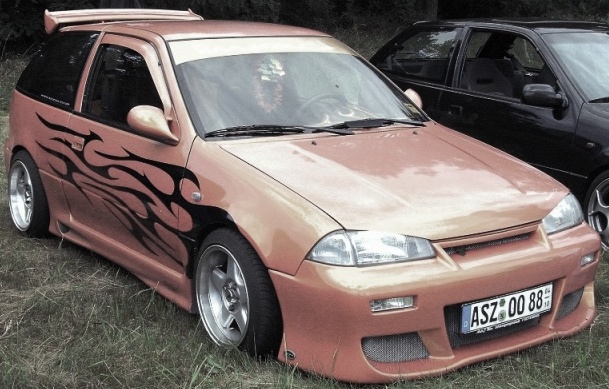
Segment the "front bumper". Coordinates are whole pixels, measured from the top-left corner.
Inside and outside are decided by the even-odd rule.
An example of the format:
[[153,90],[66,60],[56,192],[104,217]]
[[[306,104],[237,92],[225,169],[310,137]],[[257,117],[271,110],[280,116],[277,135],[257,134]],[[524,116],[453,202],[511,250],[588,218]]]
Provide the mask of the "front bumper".
[[[573,334],[591,324],[595,311],[593,283],[600,256],[599,237],[586,224],[568,230],[548,237],[541,227],[537,227],[526,240],[497,245],[450,256],[437,244],[438,257],[432,260],[358,268],[329,266],[305,261],[295,276],[271,271],[271,276],[279,297],[284,323],[284,336],[278,359],[307,371],[349,382],[376,383],[441,374],[472,363],[520,350],[553,339]],[[549,282],[554,284],[552,310],[536,319],[481,335],[459,335],[460,308],[463,303],[505,294],[543,284]],[[371,313],[370,300],[414,295],[414,307],[379,313]],[[582,267],[581,257],[594,253],[594,261]]]

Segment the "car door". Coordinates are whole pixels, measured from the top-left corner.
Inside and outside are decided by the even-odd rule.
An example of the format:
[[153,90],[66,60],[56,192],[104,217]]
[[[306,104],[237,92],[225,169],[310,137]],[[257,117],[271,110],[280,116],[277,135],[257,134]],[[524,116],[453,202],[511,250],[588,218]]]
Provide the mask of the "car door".
[[133,130],[127,122],[127,115],[131,108],[142,105],[157,107],[165,113],[173,134],[179,134],[177,124],[165,80],[156,51],[151,44],[136,39],[108,34],[102,38],[87,81],[80,114],[74,115],[70,120],[69,126],[72,132],[71,153],[66,155],[67,174],[64,187],[72,218],[71,228],[84,239],[104,248],[102,252],[119,254],[124,258],[126,253],[134,258],[151,259],[178,271],[188,258],[178,233],[178,209],[175,197],[179,195],[179,185],[183,176],[190,145],[183,142],[173,146],[150,138]]
[[445,84],[452,79],[452,69],[454,62],[452,55],[462,29],[455,26],[428,26],[423,29],[410,29],[396,37],[371,58],[371,62],[391,79],[403,90],[412,88],[420,95],[425,111],[433,117],[436,112],[438,100],[442,91],[446,88]]
[[523,86],[527,84],[548,84],[565,97],[565,106],[569,100],[550,66],[534,43],[524,35],[513,32],[473,28],[468,31],[466,40],[458,60],[452,86],[442,94],[438,104],[438,113],[434,118],[447,126],[479,139],[540,168],[566,184],[574,178],[569,172],[569,158],[566,158],[573,140],[576,122],[576,109],[571,105],[564,107],[538,106],[524,103],[522,99]]

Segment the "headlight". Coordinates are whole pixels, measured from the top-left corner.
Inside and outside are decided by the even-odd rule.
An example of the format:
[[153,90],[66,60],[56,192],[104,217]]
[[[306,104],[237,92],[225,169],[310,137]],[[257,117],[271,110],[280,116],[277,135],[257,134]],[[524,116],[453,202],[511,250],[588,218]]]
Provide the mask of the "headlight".
[[584,221],[583,213],[579,203],[575,197],[569,193],[542,221],[547,234],[551,234],[562,231],[580,224]]
[[322,238],[313,248],[308,255],[308,259],[326,264],[347,266],[368,265],[425,259],[435,257],[435,252],[430,242],[425,239],[390,233],[367,231],[336,231]]

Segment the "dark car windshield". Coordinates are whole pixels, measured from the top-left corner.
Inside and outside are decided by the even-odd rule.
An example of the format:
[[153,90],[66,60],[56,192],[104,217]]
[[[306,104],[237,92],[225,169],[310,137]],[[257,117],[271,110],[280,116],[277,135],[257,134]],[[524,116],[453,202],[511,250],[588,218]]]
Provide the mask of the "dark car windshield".
[[584,95],[586,100],[592,102],[597,101],[602,102],[609,97],[609,57],[609,35],[601,32],[578,32],[576,33],[557,33],[544,35],[544,39],[553,50],[558,61],[562,63],[563,67]]
[[[418,121],[425,120],[424,115],[405,97],[403,93],[378,75],[366,62],[341,46],[326,48],[339,43],[329,38],[299,38],[290,44],[290,38],[232,38],[223,40],[228,47],[217,47],[219,40],[202,40],[184,41],[171,45],[179,81],[190,114],[201,135],[226,129],[261,125],[315,127],[327,127],[354,120],[376,118]],[[313,41],[302,50],[298,49],[306,39]],[[322,43],[318,51],[316,44]]]

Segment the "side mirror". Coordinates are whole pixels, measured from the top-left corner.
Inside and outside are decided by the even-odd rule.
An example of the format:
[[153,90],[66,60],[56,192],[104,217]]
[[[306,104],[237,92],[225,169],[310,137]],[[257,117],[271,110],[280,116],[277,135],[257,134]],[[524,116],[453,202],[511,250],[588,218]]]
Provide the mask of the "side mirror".
[[417,92],[410,88],[403,92],[411,101],[415,103],[415,104],[419,109],[423,109],[423,105],[422,100],[420,96]]
[[523,87],[522,100],[524,103],[536,106],[556,108],[565,108],[569,105],[567,99],[560,94],[556,92],[552,86],[547,84],[528,84]]
[[156,107],[145,105],[141,105],[135,107],[130,110],[127,116],[127,122],[134,131],[142,135],[162,142],[171,145],[177,145],[179,138],[171,132],[166,118],[162,110]]

